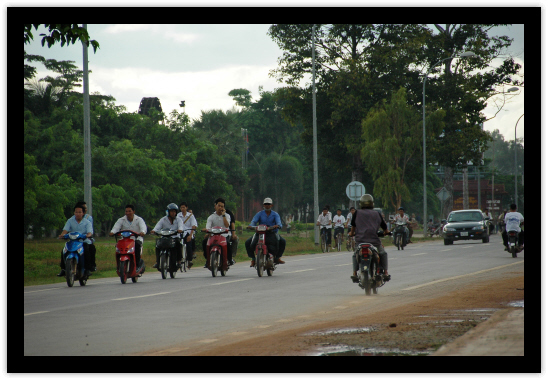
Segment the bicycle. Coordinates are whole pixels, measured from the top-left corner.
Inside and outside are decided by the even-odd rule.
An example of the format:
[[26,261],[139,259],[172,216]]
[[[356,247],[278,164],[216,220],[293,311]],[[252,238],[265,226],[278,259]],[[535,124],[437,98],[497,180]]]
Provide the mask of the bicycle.
[[355,244],[355,240],[353,236],[348,236],[347,242],[346,243],[346,247],[348,251],[353,252],[354,252],[356,247]]
[[330,250],[330,244],[327,243],[327,228],[323,228],[323,230],[322,231],[322,227],[325,227],[329,225],[326,225],[320,224],[321,238],[321,244],[322,252],[329,252]]

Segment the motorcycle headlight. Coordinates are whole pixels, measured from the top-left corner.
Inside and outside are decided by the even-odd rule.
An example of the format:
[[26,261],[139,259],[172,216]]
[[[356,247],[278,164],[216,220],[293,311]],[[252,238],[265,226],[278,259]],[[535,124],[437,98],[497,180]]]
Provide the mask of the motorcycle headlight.
[[135,247],[133,247],[129,249],[128,252],[129,253],[133,253],[135,251]]
[[223,229],[221,228],[211,228],[211,232],[216,234],[217,233],[222,233],[223,231]]
[[267,230],[267,226],[265,225],[261,225],[257,227],[257,231],[265,231]]

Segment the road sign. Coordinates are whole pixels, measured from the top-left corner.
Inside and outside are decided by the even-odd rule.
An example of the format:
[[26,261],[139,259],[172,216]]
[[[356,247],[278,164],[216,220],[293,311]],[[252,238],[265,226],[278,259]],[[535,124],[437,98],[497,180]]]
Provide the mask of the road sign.
[[359,201],[360,197],[365,194],[365,188],[363,184],[361,182],[357,181],[353,181],[347,185],[346,192],[346,193],[350,200],[355,201]]
[[450,194],[444,186],[440,191],[436,194],[439,199],[443,202],[447,200],[450,196]]
[[496,204],[500,204],[500,200],[487,200],[488,205],[489,204],[493,203]]

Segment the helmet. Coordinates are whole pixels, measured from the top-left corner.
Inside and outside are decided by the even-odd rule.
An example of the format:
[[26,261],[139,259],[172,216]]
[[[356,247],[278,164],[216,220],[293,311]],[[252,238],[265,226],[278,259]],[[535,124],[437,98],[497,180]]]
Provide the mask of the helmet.
[[360,208],[373,208],[374,206],[374,201],[373,197],[369,194],[365,194],[360,197]]
[[271,198],[265,198],[263,202],[263,204],[271,204],[273,203]]
[[169,212],[170,210],[174,210],[179,211],[179,209],[175,203],[171,203],[167,206],[166,213],[168,216],[169,214]]
[[401,207],[397,210],[399,211],[400,210],[405,211],[403,207]]

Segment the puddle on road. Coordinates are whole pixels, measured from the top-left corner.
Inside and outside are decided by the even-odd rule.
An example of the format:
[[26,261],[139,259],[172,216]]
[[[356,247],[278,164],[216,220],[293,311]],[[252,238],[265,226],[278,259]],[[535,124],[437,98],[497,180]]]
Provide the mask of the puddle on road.
[[522,301],[516,301],[508,303],[507,305],[513,307],[524,307],[524,300],[520,300]]
[[314,356],[427,356],[433,351],[407,351],[395,349],[367,348],[343,345],[337,345],[333,346],[327,346],[319,349],[320,352],[313,355]]

